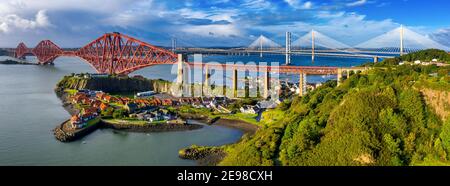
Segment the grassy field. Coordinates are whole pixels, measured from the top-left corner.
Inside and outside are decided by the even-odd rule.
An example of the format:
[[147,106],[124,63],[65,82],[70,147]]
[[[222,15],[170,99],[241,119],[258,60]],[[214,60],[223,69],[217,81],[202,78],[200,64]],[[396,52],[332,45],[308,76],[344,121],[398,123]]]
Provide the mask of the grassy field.
[[256,120],[257,114],[249,114],[241,113],[238,113],[234,114],[227,114],[217,115],[220,116],[222,118],[226,119],[237,120],[244,121],[244,122],[256,125],[257,125],[261,124]]
[[132,92],[121,92],[117,93],[110,93],[111,96],[121,97],[125,97],[129,98],[134,99],[134,97],[136,93]]
[[225,118],[223,119],[237,120],[245,122],[256,125],[259,125],[259,122],[256,120],[257,114],[248,114],[242,113],[230,114],[226,114],[217,112],[213,112],[206,108],[196,108],[189,106],[181,106],[178,111],[183,113],[187,113],[203,115],[207,116],[211,118],[218,117]]
[[107,123],[120,125],[121,124],[139,125],[140,126],[148,125],[148,122],[147,121],[132,119],[103,119],[103,121],[107,122]]
[[85,127],[89,127],[95,125],[100,121],[100,117],[98,117],[96,118],[91,120],[87,122],[87,126]]
[[66,89],[63,91],[67,93],[67,94],[71,96],[77,93],[78,91],[74,89]]

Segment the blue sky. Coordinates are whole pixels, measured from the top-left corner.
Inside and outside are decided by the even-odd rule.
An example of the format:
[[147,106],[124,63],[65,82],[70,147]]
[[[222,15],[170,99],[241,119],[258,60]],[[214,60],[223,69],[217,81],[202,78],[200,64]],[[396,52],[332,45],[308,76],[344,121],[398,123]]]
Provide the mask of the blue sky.
[[284,32],[289,31],[298,37],[314,29],[337,40],[350,45],[355,45],[396,28],[403,24],[415,31],[429,36],[443,44],[449,45],[450,21],[450,1],[444,0],[284,0],[167,0],[95,0],[0,0],[0,47],[15,47],[21,40],[31,47],[43,39],[50,39],[62,47],[79,47],[107,32],[118,31],[135,37],[155,45],[170,46],[170,38],[176,37],[180,46],[247,46],[257,37],[262,34],[282,44],[284,39]]

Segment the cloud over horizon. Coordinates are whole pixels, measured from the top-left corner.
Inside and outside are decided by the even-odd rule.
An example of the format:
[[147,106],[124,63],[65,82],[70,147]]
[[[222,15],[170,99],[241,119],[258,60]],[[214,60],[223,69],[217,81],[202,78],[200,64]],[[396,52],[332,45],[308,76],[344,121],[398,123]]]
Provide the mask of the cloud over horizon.
[[187,0],[182,2],[174,0],[163,1],[145,0],[68,0],[64,1],[56,0],[0,0],[0,47],[14,47],[21,41],[26,42],[28,46],[33,46],[43,39],[50,39],[62,47],[79,47],[98,37],[104,33],[116,31],[133,36],[155,45],[169,46],[171,38],[177,38],[179,45],[192,47],[207,46],[247,46],[258,36],[262,34],[282,44],[284,40],[284,32],[289,31],[298,37],[314,29],[335,39],[350,45],[354,45],[398,27],[400,24],[390,17],[380,18],[374,18],[367,16],[365,12],[354,9],[369,4],[388,6],[384,0],[334,0],[330,1],[318,0],[285,0],[281,1],[271,0],[217,0],[213,1],[203,0]]

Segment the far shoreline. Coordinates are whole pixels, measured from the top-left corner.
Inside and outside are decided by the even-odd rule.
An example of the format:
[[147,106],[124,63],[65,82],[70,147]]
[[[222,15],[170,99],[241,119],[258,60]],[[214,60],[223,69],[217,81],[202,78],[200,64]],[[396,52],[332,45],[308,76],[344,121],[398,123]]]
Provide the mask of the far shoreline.
[[11,59],[7,59],[5,60],[1,60],[0,63],[2,65],[38,65],[37,63],[33,63],[24,61],[13,60]]

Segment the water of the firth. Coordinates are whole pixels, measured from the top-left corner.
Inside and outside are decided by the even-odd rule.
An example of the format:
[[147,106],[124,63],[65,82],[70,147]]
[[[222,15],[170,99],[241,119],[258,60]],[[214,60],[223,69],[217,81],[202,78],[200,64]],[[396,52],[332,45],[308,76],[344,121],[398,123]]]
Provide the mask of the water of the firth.
[[[56,96],[53,90],[57,81],[67,74],[85,72],[95,72],[90,66],[77,58],[62,57],[55,60],[55,66],[15,65],[0,65],[0,165],[196,165],[193,161],[178,159],[178,149],[194,144],[203,145],[221,145],[237,141],[243,135],[240,131],[219,126],[206,126],[202,129],[193,131],[157,133],[148,134],[120,132],[107,129],[99,130],[77,142],[67,143],[62,143],[54,139],[52,129],[70,116],[63,108],[61,102]],[[309,58],[296,56],[292,60],[294,65],[343,66],[351,66],[361,64],[369,60],[363,59],[337,58],[317,58],[313,65]],[[257,56],[208,56],[203,58],[203,61],[216,61],[221,62],[240,61],[247,62],[251,61],[284,62],[284,56],[266,56],[261,59]],[[134,73],[143,75],[149,78],[160,78],[171,80],[175,78],[177,74],[171,74],[171,65],[161,65],[140,70]],[[324,77],[308,77],[310,81],[322,81]],[[1,61],[6,57],[0,57]]]

